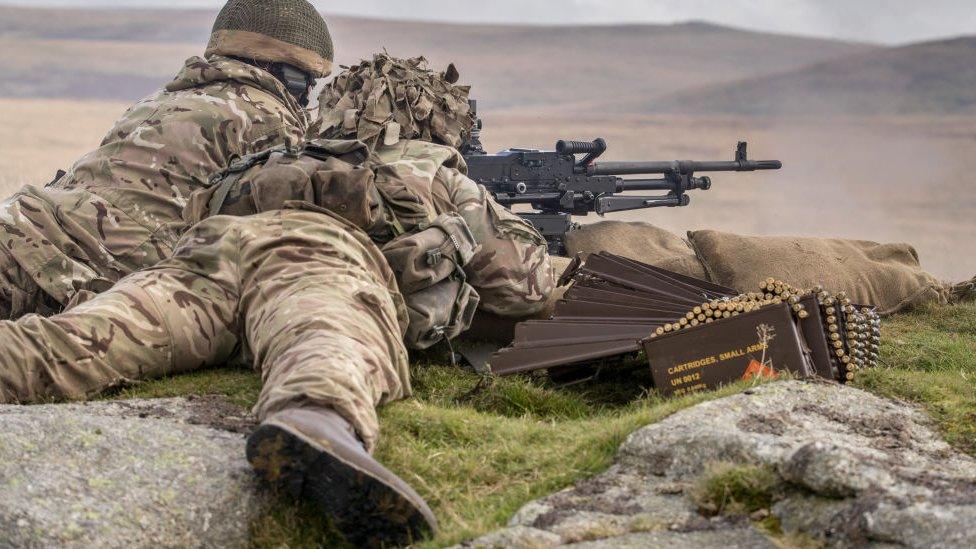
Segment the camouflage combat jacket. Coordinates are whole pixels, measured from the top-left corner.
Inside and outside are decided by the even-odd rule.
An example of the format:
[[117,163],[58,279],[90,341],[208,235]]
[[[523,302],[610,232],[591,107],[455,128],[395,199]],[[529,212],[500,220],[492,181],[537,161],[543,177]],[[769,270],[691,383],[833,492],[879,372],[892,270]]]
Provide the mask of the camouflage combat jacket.
[[[275,146],[299,147],[307,130],[306,114],[278,80],[265,71],[233,59],[215,56],[209,58],[191,57],[177,77],[163,89],[130,108],[105,137],[99,148],[80,159],[68,172],[44,188],[28,186],[0,205],[0,228],[4,233],[0,248],[6,262],[2,270],[18,269],[22,274],[5,278],[32,281],[44,292],[62,305],[81,289],[103,290],[125,275],[168,257],[185,227],[181,216],[189,195],[208,186],[211,176],[226,169],[235,159]],[[29,302],[20,313],[34,312]]]

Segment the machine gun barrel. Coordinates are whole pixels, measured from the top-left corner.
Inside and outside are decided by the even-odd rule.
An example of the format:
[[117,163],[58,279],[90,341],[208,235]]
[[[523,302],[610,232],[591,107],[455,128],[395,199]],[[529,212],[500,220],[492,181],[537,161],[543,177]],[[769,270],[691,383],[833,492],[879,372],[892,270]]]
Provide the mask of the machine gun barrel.
[[[538,230],[547,239],[551,254],[566,254],[564,236],[578,227],[571,217],[592,214],[604,215],[610,213],[661,207],[683,207],[690,203],[689,191],[711,189],[712,180],[701,172],[734,172],[781,169],[782,163],[776,160],[752,161],[747,156],[747,142],[738,142],[732,161],[596,162],[607,149],[607,142],[599,137],[592,142],[562,140],[557,143],[555,151],[528,149],[508,149],[495,154],[486,154],[477,139],[464,147],[469,177],[484,187],[499,204],[506,207],[528,206],[533,210],[518,212],[520,216]],[[649,196],[632,195],[634,191],[656,191],[662,193]]]
[[766,170],[778,170],[782,168],[782,162],[775,160],[765,160],[759,161],[744,160],[740,161],[715,161],[629,162],[603,162],[591,164],[586,167],[586,174],[592,176],[607,176],[653,174],[664,174],[668,173],[685,174],[700,172],[736,172]]
[[671,191],[674,187],[673,183],[664,178],[659,179],[620,179],[618,183],[618,192],[635,191]]

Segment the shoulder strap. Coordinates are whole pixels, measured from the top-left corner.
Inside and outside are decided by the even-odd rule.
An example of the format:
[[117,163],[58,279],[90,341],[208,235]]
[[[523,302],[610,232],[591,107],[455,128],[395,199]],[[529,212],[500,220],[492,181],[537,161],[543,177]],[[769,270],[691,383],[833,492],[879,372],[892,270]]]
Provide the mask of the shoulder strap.
[[358,166],[362,165],[369,159],[371,154],[367,146],[359,140],[337,140],[317,139],[307,142],[303,149],[303,154],[324,161],[330,158],[337,158],[350,164]]
[[210,180],[210,186],[217,186],[208,205],[210,215],[218,215],[223,207],[230,192],[246,171],[258,164],[266,162],[274,153],[287,153],[289,149],[285,146],[278,146],[256,153],[242,157],[232,162],[227,169],[214,175]]

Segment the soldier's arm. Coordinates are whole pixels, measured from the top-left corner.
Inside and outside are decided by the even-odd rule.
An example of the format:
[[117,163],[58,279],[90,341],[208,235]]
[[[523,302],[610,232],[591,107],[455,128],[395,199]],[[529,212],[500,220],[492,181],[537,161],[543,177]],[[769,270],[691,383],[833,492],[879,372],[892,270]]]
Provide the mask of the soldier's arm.
[[455,169],[441,167],[434,182],[434,194],[439,194],[453,206],[468,224],[480,248],[465,270],[469,283],[477,289],[481,297],[481,308],[501,316],[518,317],[530,315],[543,309],[555,285],[552,267],[545,240],[532,226],[494,201],[483,188]]

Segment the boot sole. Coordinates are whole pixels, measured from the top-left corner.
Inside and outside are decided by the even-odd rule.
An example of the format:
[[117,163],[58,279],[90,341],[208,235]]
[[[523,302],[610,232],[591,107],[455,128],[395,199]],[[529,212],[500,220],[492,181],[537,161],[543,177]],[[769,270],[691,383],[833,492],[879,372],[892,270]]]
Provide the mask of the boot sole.
[[297,499],[313,503],[334,519],[338,530],[344,534],[348,541],[358,546],[403,546],[422,539],[432,531],[423,515],[406,496],[378,478],[333,454],[306,440],[298,434],[275,424],[264,424],[249,437],[246,451],[248,460],[259,476],[277,489]]

